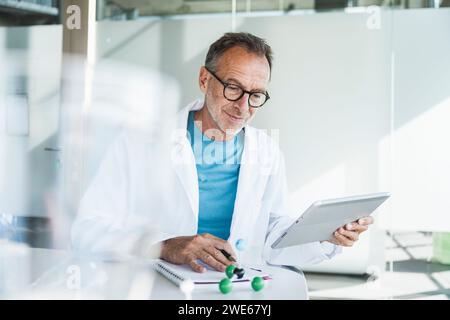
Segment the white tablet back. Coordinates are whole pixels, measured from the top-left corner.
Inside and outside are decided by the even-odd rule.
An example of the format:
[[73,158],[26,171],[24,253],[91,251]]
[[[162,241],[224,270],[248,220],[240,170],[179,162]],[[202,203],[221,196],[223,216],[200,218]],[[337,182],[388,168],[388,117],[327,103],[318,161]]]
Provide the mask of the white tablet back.
[[300,217],[272,244],[272,248],[276,249],[312,242],[329,240],[338,228],[348,223],[371,214],[386,200],[390,197],[390,193],[378,193],[366,195],[356,196],[319,201],[314,202],[305,212],[301,217]]

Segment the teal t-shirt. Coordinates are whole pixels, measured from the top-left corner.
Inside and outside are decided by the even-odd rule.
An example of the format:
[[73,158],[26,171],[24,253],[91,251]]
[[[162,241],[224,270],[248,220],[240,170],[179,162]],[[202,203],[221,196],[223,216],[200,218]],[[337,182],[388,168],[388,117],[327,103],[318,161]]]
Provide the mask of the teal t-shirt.
[[236,196],[241,159],[244,146],[244,133],[242,129],[234,138],[229,141],[215,141],[210,139],[205,135],[201,131],[194,123],[194,112],[190,112],[188,119],[188,130],[190,142],[195,158],[198,178],[199,194],[198,234],[209,233],[217,237],[227,240],[230,234],[230,230]]

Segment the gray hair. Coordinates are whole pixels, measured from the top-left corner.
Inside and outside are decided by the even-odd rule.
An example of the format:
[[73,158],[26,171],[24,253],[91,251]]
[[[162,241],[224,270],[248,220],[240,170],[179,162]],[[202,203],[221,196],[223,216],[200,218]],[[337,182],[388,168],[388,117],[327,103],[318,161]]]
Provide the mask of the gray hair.
[[259,56],[265,56],[268,62],[271,71],[272,68],[273,53],[271,48],[264,39],[258,37],[249,33],[241,32],[237,33],[231,33],[226,33],[209,47],[205,62],[205,67],[216,73],[217,61],[227,50],[237,46],[241,47],[247,50],[248,52],[253,53]]

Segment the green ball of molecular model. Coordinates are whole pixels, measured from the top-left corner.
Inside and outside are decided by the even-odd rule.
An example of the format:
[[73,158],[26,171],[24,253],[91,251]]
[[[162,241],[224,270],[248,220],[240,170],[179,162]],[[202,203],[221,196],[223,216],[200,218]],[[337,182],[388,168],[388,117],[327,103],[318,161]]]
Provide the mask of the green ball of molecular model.
[[257,291],[257,292],[263,289],[265,285],[264,279],[260,277],[254,277],[251,283],[253,290]]
[[231,292],[232,288],[232,282],[229,278],[225,278],[220,281],[219,286],[220,291],[224,294]]
[[228,278],[230,279],[234,276],[234,272],[236,268],[236,266],[234,265],[230,265],[226,268],[225,272]]

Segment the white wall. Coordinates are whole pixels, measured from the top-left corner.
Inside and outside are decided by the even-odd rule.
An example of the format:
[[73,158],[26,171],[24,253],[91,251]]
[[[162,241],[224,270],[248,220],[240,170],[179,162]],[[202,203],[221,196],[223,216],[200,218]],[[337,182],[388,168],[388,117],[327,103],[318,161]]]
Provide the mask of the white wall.
[[[442,151],[445,147],[445,138],[450,133],[444,119],[448,119],[448,104],[450,79],[448,66],[449,58],[450,9],[430,10],[381,11],[380,29],[369,29],[367,25],[369,15],[365,12],[349,14],[340,12],[293,16],[237,18],[237,30],[252,32],[267,39],[275,51],[275,62],[270,91],[272,99],[256,117],[254,124],[263,128],[278,129],[280,145],[286,156],[291,208],[300,213],[315,199],[382,191],[393,191],[391,203],[382,207],[377,214],[377,220],[384,228],[418,230],[450,229],[443,213],[448,205],[447,194],[450,189],[447,169],[448,153]],[[204,60],[209,44],[231,28],[230,16],[218,17],[172,20],[168,19],[127,22],[102,22],[98,24],[98,57],[107,57],[166,72],[179,80],[182,89],[181,98],[184,105],[200,95],[197,85],[198,70]],[[383,270],[383,238],[380,229],[372,228],[350,252],[313,270],[327,271],[365,272],[368,266],[377,265]],[[434,203],[432,211],[425,209],[428,203]],[[390,63],[395,51],[395,67]]]
[[393,41],[393,51],[395,55],[395,73],[393,126],[395,130],[391,140],[383,139],[380,143],[381,154],[391,143],[393,148],[392,163],[385,164],[387,176],[381,179],[382,184],[391,185],[394,196],[391,202],[391,215],[384,217],[383,226],[397,230],[450,231],[450,217],[449,213],[450,203],[450,151],[449,146],[450,128],[449,124],[450,118],[450,9],[436,9],[420,10],[397,11],[394,16]]
[[[272,99],[259,113],[254,122],[257,127],[279,130],[280,145],[286,157],[292,209],[300,214],[312,201],[323,198],[379,191],[378,143],[389,131],[390,30],[388,17],[384,13],[381,30],[371,30],[367,28],[368,14],[325,13],[316,15],[240,18],[237,22],[238,30],[249,31],[267,39],[275,51],[275,60],[270,92]],[[172,75],[179,80],[182,90],[181,94],[183,105],[201,95],[197,85],[198,69],[203,63],[209,44],[230,29],[230,19],[226,17],[184,20],[169,20],[126,22],[102,22],[98,24],[98,55],[138,64],[150,69],[154,68]],[[364,273],[369,263],[382,263],[383,238],[378,235],[371,237],[367,234],[350,255],[343,255],[343,261],[333,260],[333,268],[353,272]],[[380,254],[369,254],[368,246],[371,241]],[[349,265],[348,260],[356,255],[360,256]]]
[[[279,129],[280,144],[286,156],[292,208],[300,212],[315,199],[379,191],[393,191],[392,208],[386,205],[380,218],[384,228],[410,230],[450,230],[449,219],[442,223],[442,209],[448,207],[448,153],[445,148],[445,138],[449,133],[444,121],[449,111],[449,51],[450,9],[407,10],[381,11],[380,29],[374,30],[367,27],[368,13],[348,14],[341,12],[294,16],[238,18],[237,29],[252,32],[267,39],[275,51],[275,63],[270,91],[272,98],[256,118],[254,124],[262,128]],[[128,22],[102,22],[98,24],[98,56],[112,58],[165,72],[177,78],[182,86],[181,98],[183,105],[200,95],[197,85],[198,68],[202,64],[209,44],[232,27],[229,16],[204,18],[151,20]],[[390,139],[391,124],[394,131],[394,145]],[[395,51],[395,66],[391,66],[391,55]],[[391,70],[395,80],[391,88]]]
[[[377,147],[375,143],[389,131],[389,42],[386,38],[387,28],[379,31],[371,31],[366,28],[367,15],[346,15],[341,13],[306,16],[269,17],[239,19],[238,29],[253,32],[268,39],[275,51],[275,64],[270,91],[272,99],[256,118],[255,125],[265,128],[280,129],[281,146],[286,153],[288,165],[291,191],[296,193],[308,183],[314,181],[329,172],[342,173],[345,179],[338,182],[338,186],[327,192],[331,196],[357,192],[367,192],[377,190]],[[200,95],[197,85],[198,70],[203,61],[209,44],[230,28],[230,20],[226,18],[148,22],[103,22],[98,25],[99,56],[108,56],[164,71],[175,76],[182,85],[182,102],[187,103]],[[119,44],[128,38],[123,45]]]

